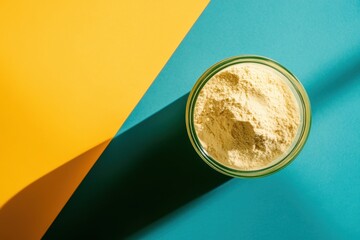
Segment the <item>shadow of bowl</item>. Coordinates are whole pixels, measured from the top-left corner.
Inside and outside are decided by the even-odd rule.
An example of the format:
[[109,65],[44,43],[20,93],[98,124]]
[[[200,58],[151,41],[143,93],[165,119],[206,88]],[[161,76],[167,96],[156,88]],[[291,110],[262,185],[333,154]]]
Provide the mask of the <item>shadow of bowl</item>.
[[122,238],[131,234],[195,198],[196,198],[228,180],[230,178],[216,172],[204,164],[193,148],[188,138],[185,123],[185,108],[188,94],[180,98],[160,111],[124,133],[114,138],[54,222],[45,235],[45,239],[111,238],[115,236]]

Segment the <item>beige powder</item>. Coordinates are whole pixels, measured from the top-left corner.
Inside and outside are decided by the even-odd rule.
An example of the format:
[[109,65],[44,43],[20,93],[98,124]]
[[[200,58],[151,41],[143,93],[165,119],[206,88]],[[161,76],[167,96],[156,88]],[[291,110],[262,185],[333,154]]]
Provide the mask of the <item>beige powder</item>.
[[195,129],[201,143],[204,148],[212,158],[229,167],[242,170],[255,170],[265,167],[287,151],[295,138],[300,122],[300,116],[298,104],[290,88],[283,80],[283,76],[266,66],[253,63],[245,63],[231,66],[221,71],[211,78],[202,89],[196,101],[194,117]]

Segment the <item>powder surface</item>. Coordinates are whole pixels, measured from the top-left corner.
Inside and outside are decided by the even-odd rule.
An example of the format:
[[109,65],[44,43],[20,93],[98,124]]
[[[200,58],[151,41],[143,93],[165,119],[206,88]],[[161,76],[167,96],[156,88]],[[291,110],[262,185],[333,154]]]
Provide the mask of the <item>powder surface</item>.
[[203,147],[212,158],[226,166],[241,170],[254,170],[266,167],[289,149],[297,133],[300,122],[300,113],[297,101],[292,91],[285,81],[284,77],[267,66],[253,63],[243,63],[228,67],[214,75],[205,85],[200,92],[195,105],[194,120],[196,133]]

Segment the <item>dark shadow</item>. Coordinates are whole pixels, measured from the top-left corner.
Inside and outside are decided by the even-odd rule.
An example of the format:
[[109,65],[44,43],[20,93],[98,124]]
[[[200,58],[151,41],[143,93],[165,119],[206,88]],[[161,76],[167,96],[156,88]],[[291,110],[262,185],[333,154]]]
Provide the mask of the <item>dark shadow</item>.
[[66,163],[37,180],[26,187],[9,200],[0,210],[0,239],[8,240],[13,239],[40,239],[54,220],[57,215],[73,193],[78,185],[106,147],[111,140],[107,140]]
[[[192,147],[188,139],[184,119],[185,107],[187,94],[164,109],[122,134],[114,138],[80,186],[49,229],[44,238],[55,239],[92,238],[112,238],[116,235],[120,238],[128,236],[205,193],[229,179],[211,169],[203,163]],[[323,79],[312,79],[319,83],[308,90],[314,112],[321,107],[324,102],[340,90],[351,86],[360,72],[360,53],[349,58],[333,61],[334,65],[324,70]]]
[[125,237],[214,188],[229,179],[229,178],[213,170],[203,162],[192,147],[187,135],[185,123],[185,107],[188,94],[185,95],[159,112],[122,134],[113,139],[49,229],[45,235],[44,239],[103,239],[116,237],[121,238]]

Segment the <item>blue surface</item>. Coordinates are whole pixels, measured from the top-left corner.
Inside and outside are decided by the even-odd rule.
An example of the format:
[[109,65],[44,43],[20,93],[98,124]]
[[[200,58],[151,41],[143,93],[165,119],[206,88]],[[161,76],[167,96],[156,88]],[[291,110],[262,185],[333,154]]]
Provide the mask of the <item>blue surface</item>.
[[164,68],[117,135],[122,133],[190,91],[197,78],[210,66],[226,57],[243,54],[256,54],[275,59],[293,72],[302,82],[309,94],[313,112],[313,124],[308,142],[296,161],[280,172],[265,178],[248,180],[240,179],[233,179],[172,213],[136,234],[134,238],[156,239],[360,239],[360,55],[360,1],[275,1],[212,1]]

